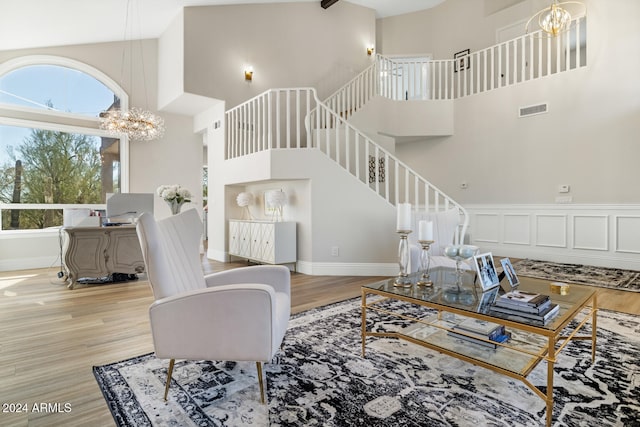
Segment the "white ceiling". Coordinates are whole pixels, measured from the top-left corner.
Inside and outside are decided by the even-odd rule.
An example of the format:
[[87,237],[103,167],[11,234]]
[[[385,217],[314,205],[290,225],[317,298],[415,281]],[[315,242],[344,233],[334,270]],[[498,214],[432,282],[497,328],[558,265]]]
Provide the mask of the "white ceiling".
[[[125,40],[125,19],[127,8],[127,0],[0,0],[0,50],[118,41]],[[132,20],[127,27],[135,32],[126,38],[157,38],[167,27],[183,6],[291,2],[316,2],[320,5],[320,0],[131,0]],[[341,0],[375,9],[377,17],[386,17],[428,9],[446,0]]]

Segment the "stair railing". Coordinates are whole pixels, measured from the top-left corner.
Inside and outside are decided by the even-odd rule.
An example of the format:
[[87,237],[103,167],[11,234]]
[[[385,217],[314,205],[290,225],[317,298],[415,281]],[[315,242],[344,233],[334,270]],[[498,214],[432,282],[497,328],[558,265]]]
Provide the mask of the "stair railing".
[[467,211],[458,203],[425,179],[408,166],[357,129],[326,104],[316,98],[316,108],[310,112],[305,122],[308,134],[309,148],[317,149],[331,159],[393,206],[403,203],[411,203],[416,213],[425,212],[437,212],[457,208],[460,213],[462,221],[455,240],[459,244],[464,238],[468,225],[469,219]]
[[307,135],[304,126],[304,119],[315,106],[315,88],[280,88],[268,90],[257,96],[225,112],[226,122],[226,149],[225,158],[229,159],[267,150],[289,148],[305,148],[307,144]]
[[533,32],[454,59],[438,60],[395,58],[376,54],[376,60],[362,72],[327,98],[325,104],[346,119],[363,107],[365,103],[376,95],[395,100],[450,100],[480,93],[586,66],[586,15],[575,18],[567,31],[555,38],[544,38],[541,31]]

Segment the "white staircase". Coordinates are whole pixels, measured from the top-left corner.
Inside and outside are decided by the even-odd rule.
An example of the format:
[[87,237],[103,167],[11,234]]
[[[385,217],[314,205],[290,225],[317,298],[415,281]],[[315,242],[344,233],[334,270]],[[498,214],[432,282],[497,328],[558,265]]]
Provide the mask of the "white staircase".
[[431,212],[457,208],[461,214],[462,226],[458,237],[462,242],[468,225],[468,215],[464,208],[393,155],[391,151],[375,141],[352,123],[355,117],[378,97],[402,104],[402,108],[409,109],[421,102],[448,102],[449,114],[453,115],[452,100],[483,93],[586,66],[586,16],[575,19],[569,31],[554,39],[545,39],[538,33],[529,34],[453,60],[395,60],[378,54],[374,63],[323,102],[319,100],[314,88],[295,88],[271,89],[226,112],[226,160],[233,161],[243,157],[271,150],[314,150],[331,159],[370,190],[394,207],[403,202],[412,204],[417,211]]

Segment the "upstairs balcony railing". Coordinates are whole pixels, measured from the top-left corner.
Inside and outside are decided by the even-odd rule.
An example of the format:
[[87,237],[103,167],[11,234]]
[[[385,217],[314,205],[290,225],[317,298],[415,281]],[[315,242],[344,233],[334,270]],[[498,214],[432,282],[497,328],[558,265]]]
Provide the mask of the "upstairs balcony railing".
[[540,30],[454,59],[438,60],[419,58],[396,58],[377,55],[374,63],[325,100],[325,104],[346,119],[359,110],[374,96],[381,96],[395,100],[449,100],[482,93],[586,66],[587,61],[587,25],[586,16],[574,18],[569,30],[554,38],[545,38]]

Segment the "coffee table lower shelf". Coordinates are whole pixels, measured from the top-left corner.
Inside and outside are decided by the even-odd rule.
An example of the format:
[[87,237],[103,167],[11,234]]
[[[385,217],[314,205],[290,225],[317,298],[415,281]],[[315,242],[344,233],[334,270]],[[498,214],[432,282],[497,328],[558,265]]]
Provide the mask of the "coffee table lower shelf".
[[[592,363],[595,359],[596,339],[596,320],[597,312],[595,294],[578,306],[564,308],[571,313],[562,324],[556,328],[552,329],[528,325],[444,306],[440,306],[363,287],[361,324],[362,332],[362,356],[366,357],[366,337],[392,337],[408,341],[521,381],[546,403],[546,425],[551,426],[553,411],[553,387],[554,363],[559,352],[572,340],[592,340]],[[504,343],[495,343],[496,348],[469,342],[451,335],[455,325],[468,318],[472,318],[504,324],[512,334],[511,339]],[[384,332],[372,332],[367,329],[367,309],[406,320],[409,324],[400,331]],[[400,300],[438,310],[436,314],[420,319],[381,308],[379,304],[389,299]],[[542,360],[547,362],[547,389],[545,393],[526,378]],[[577,335],[591,321],[592,331],[587,335]],[[379,295],[385,297],[367,302],[367,294]],[[455,333],[465,333],[456,328]],[[495,344],[487,340],[486,343]]]

